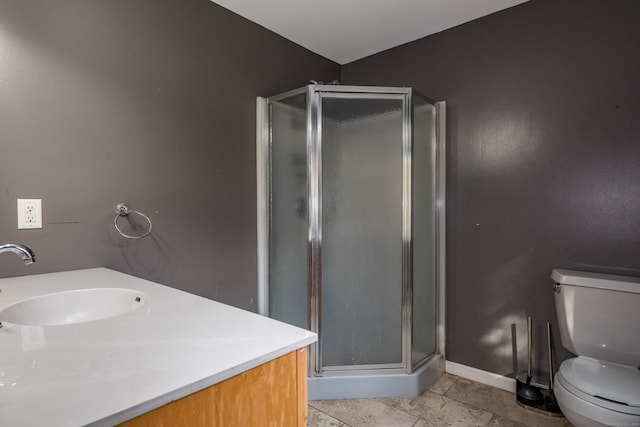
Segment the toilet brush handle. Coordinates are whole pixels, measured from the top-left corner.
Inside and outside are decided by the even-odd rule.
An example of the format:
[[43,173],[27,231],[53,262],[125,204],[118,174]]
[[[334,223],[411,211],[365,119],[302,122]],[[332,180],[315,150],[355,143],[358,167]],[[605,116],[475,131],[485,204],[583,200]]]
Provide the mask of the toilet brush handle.
[[552,352],[551,328],[550,322],[547,322],[547,335],[548,353],[549,375],[549,390],[553,390],[553,380],[554,372]]

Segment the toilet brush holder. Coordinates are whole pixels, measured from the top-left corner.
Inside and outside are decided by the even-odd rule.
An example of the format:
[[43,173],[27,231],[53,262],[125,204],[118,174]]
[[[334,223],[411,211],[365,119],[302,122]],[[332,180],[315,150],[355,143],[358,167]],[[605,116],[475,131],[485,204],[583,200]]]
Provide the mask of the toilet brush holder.
[[547,341],[549,376],[549,386],[548,388],[549,392],[545,399],[545,411],[551,414],[558,414],[555,416],[561,416],[562,414],[561,410],[556,400],[553,387],[554,381],[554,368],[553,357],[552,338],[551,325],[548,321],[546,325],[547,329]]

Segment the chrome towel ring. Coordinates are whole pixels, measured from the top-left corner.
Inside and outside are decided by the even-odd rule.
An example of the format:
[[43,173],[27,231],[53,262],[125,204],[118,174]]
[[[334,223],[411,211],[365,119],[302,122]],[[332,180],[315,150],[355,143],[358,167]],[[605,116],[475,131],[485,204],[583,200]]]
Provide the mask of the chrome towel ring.
[[[128,239],[139,239],[143,238],[147,236],[151,233],[152,227],[152,223],[149,217],[139,211],[131,210],[125,204],[121,203],[116,206],[116,212],[117,214],[114,219],[114,225],[119,234],[124,237]],[[149,223],[148,230],[144,234],[137,236],[128,235],[121,230],[118,226],[118,220],[120,217],[129,215],[130,214],[136,214],[144,218]]]

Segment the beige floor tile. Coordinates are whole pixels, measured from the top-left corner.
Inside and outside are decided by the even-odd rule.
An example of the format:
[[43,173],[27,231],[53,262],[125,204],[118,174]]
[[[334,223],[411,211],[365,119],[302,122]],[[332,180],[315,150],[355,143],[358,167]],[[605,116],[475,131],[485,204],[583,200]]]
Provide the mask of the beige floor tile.
[[526,425],[497,415],[493,417],[488,426],[491,427],[527,427]]
[[459,401],[471,406],[488,411],[510,420],[515,421],[530,427],[561,427],[570,426],[566,419],[549,417],[525,410],[516,404],[515,395],[503,390],[478,383],[463,378],[459,378],[449,389],[445,394],[445,396]]
[[311,406],[309,406],[309,412],[307,422],[307,427],[344,427],[345,424],[329,415],[322,412],[318,410]]
[[341,400],[313,401],[309,404],[319,410],[353,427],[412,427],[418,419],[417,417],[396,409],[374,399],[353,399],[351,400]]
[[445,394],[452,385],[457,381],[458,377],[450,374],[444,373],[441,377],[432,384],[427,390],[433,393],[441,395]]
[[492,418],[493,414],[489,412],[471,407],[444,396],[427,391],[417,398],[381,399],[381,402],[385,403],[397,409],[407,412],[424,420],[427,426],[457,426],[461,427],[466,426],[486,426]]

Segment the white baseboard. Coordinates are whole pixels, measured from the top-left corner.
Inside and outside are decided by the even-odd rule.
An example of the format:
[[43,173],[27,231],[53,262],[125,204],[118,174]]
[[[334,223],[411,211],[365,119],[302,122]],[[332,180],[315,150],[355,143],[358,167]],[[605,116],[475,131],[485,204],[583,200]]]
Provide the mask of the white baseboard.
[[445,372],[487,385],[502,389],[514,393],[516,392],[516,383],[515,379],[510,378],[497,374],[446,360],[445,363]]

